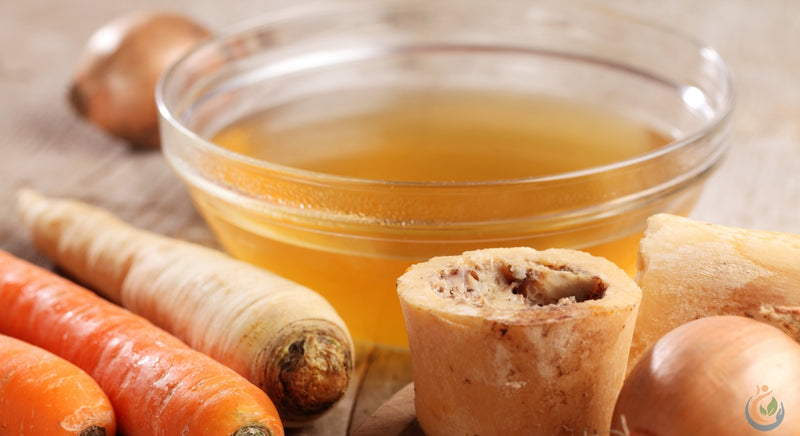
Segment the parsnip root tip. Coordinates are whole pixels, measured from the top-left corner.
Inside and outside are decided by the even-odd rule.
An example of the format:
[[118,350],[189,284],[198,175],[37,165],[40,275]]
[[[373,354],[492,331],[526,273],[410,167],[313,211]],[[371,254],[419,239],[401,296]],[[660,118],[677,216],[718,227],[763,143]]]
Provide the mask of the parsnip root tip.
[[19,206],[18,209],[27,209],[26,205],[27,206],[34,202],[42,200],[44,197],[35,190],[31,188],[24,187],[17,190],[16,195]]
[[287,326],[285,333],[280,335],[282,339],[279,348],[281,352],[276,354],[266,367],[264,388],[275,403],[284,422],[307,421],[309,416],[315,416],[323,413],[344,396],[349,385],[354,365],[353,350],[348,346],[350,342],[346,333],[337,330],[328,325],[323,325],[313,328],[298,324]]
[[16,194],[17,208],[18,214],[20,215],[22,224],[26,226],[33,220],[29,218],[38,213],[48,200],[41,194],[32,188],[23,187],[17,190]]

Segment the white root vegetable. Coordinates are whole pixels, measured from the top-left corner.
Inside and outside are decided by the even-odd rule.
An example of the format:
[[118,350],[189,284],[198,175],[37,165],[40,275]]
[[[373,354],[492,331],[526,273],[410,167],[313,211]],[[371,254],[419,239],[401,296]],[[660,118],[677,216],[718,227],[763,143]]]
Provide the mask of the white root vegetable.
[[738,228],[702,222],[688,218],[660,213],[650,218],[640,245],[637,281],[643,293],[632,345],[629,368],[633,367],[644,352],[665,334],[678,326],[698,318],[719,315],[731,315],[746,316],[768,322],[788,332],[793,328],[786,307],[800,306],[800,264],[800,235]]
[[192,347],[209,355],[238,372],[263,389],[275,404],[286,426],[306,423],[326,411],[344,395],[351,377],[354,355],[353,343],[347,328],[332,306],[316,292],[254,266],[234,259],[216,250],[136,229],[103,210],[77,201],[48,199],[33,191],[24,190],[17,196],[20,216],[36,247],[76,279],[111,300],[145,317],[183,340]]
[[634,322],[641,294],[631,277],[609,261],[579,251],[553,249],[542,251],[518,247],[471,251],[458,256],[438,257],[412,267],[398,279],[397,288],[408,333],[415,390],[416,417],[427,436],[463,434],[500,435],[529,434],[554,435],[581,435],[610,430],[613,407],[624,377]]

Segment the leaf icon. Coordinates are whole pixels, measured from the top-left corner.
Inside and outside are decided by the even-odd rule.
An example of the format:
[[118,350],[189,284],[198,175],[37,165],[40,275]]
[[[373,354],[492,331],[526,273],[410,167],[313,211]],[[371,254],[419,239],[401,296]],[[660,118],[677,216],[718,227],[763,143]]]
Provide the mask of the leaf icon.
[[767,407],[767,412],[769,416],[770,416],[774,415],[777,411],[778,407],[778,403],[774,396]]
[[764,408],[763,406],[759,406],[760,413],[765,416],[767,416],[767,412]]

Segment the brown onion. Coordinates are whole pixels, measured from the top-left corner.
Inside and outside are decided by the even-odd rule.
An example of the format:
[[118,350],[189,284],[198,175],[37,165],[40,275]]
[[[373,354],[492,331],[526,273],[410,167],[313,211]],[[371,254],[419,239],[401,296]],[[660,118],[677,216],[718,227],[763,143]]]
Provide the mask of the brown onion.
[[[800,435],[800,345],[777,328],[745,317],[729,316],[714,316],[693,321],[678,327],[663,336],[637,363],[624,383],[616,404],[613,419],[613,429],[620,431],[627,429],[633,435],[669,436],[702,435]],[[771,428],[770,433],[761,433]]]
[[125,15],[113,20],[96,31],[89,39],[77,67],[70,87],[69,98],[72,107],[82,116],[109,132],[137,146],[146,147],[158,147],[160,143],[158,132],[158,119],[154,93],[157,81],[163,71],[180,56],[211,33],[205,28],[186,17],[168,12],[145,11]]

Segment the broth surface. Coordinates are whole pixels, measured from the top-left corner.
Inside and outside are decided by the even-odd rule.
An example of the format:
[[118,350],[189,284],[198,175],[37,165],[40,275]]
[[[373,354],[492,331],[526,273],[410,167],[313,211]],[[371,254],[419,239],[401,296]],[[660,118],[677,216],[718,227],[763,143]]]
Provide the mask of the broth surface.
[[522,178],[548,175],[608,164],[648,152],[669,142],[670,138],[628,118],[583,104],[543,97],[526,97],[469,92],[436,92],[382,93],[372,90],[326,95],[253,114],[232,124],[217,134],[213,141],[221,146],[242,154],[285,165],[325,173],[369,179],[400,181],[473,181]]
[[[578,103],[551,99],[458,92],[383,92],[372,90],[326,95],[260,112],[234,122],[214,136],[214,142],[236,152],[285,165],[344,176],[397,181],[472,181],[532,177],[588,168],[643,154],[669,142],[671,138],[631,119]],[[400,346],[406,345],[405,331],[394,283],[410,264],[427,259],[399,258],[391,242],[370,245],[369,251],[353,253],[352,244],[336,244],[312,234],[300,235],[291,228],[262,220],[242,208],[219,206],[198,189],[192,195],[222,244],[231,254],[319,291],[334,305],[356,338]],[[634,272],[639,233],[623,227],[624,237],[610,240],[603,235],[621,232],[623,218],[597,229],[599,244],[579,248],[612,260],[630,272]],[[554,247],[576,248],[559,236],[541,236],[533,228],[527,244],[538,249]],[[452,254],[447,246],[430,243],[429,256]],[[673,213],[686,213],[692,205],[686,203]],[[422,201],[411,208],[431,209]]]

